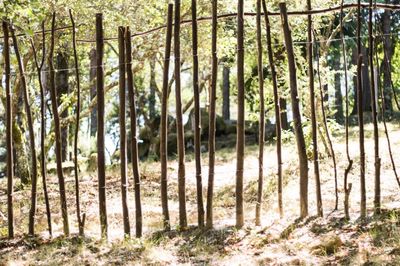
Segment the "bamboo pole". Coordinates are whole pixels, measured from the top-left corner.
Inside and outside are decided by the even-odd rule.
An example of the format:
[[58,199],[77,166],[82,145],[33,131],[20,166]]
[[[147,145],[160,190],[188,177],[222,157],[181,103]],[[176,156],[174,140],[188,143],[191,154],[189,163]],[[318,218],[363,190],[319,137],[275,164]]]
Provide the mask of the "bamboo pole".
[[[209,123],[209,165],[208,179],[207,200],[207,215],[206,222],[207,228],[213,228],[213,200],[215,168],[215,142],[216,120],[216,94],[218,66],[217,43],[217,23],[218,0],[212,0],[212,18],[213,16],[212,25],[212,43],[211,47],[212,51],[212,76],[210,96]],[[200,135],[199,137],[199,150],[200,148]],[[200,126],[200,123],[197,125]]]
[[23,95],[25,106],[25,110],[27,118],[28,129],[29,133],[29,137],[32,160],[32,167],[31,205],[29,213],[29,235],[34,235],[35,227],[35,220],[37,200],[37,179],[38,175],[37,170],[37,162],[35,138],[34,125],[30,103],[30,96],[28,91],[27,84],[24,67],[20,53],[17,38],[15,37],[15,33],[14,29],[12,25],[10,25],[10,31],[12,36],[14,49],[16,57],[18,63],[18,67],[20,74],[21,83],[23,90]]
[[[308,65],[309,87],[309,91],[311,114],[312,134],[313,156],[314,168],[314,172],[316,187],[316,194],[317,210],[318,216],[323,217],[323,211],[321,191],[321,187],[319,167],[319,163],[317,127],[317,123],[315,105],[315,94],[314,81],[313,52],[313,48],[312,25],[312,15],[308,15],[307,20],[307,49]],[[311,4],[311,0],[307,0],[307,9],[312,10]]]
[[98,179],[99,201],[99,208],[101,231],[101,237],[106,240],[108,236],[107,212],[106,207],[106,187],[105,164],[105,139],[104,116],[105,112],[104,107],[105,103],[104,94],[104,81],[103,64],[104,50],[103,15],[99,12],[96,16],[96,75],[97,83],[96,81],[97,109],[97,153]]
[[55,140],[55,149],[57,170],[57,174],[59,186],[61,209],[63,221],[63,227],[64,233],[67,237],[69,234],[69,227],[67,205],[66,196],[64,175],[63,175],[61,147],[61,141],[60,120],[58,111],[57,94],[56,86],[55,81],[55,72],[53,60],[54,60],[55,33],[55,22],[56,16],[55,11],[52,16],[52,25],[50,49],[48,60],[49,67],[50,73],[50,89],[51,103],[53,115],[54,122]]
[[130,33],[129,27],[128,26],[125,33],[126,55],[126,61],[127,83],[129,97],[130,109],[131,128],[132,144],[132,167],[134,179],[135,201],[135,208],[136,224],[135,222],[136,229],[136,237],[142,237],[142,216],[141,197],[140,180],[139,157],[138,147],[137,130],[137,126],[136,105],[133,75],[132,62],[132,51]]
[[366,196],[365,173],[365,158],[364,135],[364,130],[363,107],[363,99],[362,76],[362,62],[361,39],[361,9],[360,0],[358,0],[357,15],[357,52],[358,56],[357,69],[357,107],[359,130],[359,138],[360,160],[360,189],[361,201],[360,210],[361,214],[360,215],[363,220],[366,216]]
[[120,135],[120,163],[121,185],[121,189],[122,207],[123,215],[124,233],[125,237],[130,237],[130,229],[129,212],[127,199],[128,189],[129,185],[127,179],[127,149],[126,126],[126,74],[125,41],[125,27],[118,27],[118,34],[119,38],[118,43],[119,67],[119,113]]
[[160,133],[160,150],[161,172],[161,196],[163,219],[163,225],[165,230],[170,230],[170,222],[168,206],[168,192],[167,179],[168,175],[167,170],[167,148],[168,120],[168,94],[169,72],[170,59],[171,47],[172,31],[173,13],[173,4],[169,3],[168,6],[167,28],[166,35],[166,41],[164,59],[163,79],[162,96],[161,124]]
[[244,76],[244,0],[239,0],[238,3],[237,28],[237,86],[238,90],[237,101],[238,108],[237,113],[237,133],[236,150],[237,154],[236,173],[236,227],[240,228],[244,225],[243,202],[243,173],[244,161],[245,139],[245,99]]
[[10,58],[9,35],[9,24],[3,19],[2,25],[4,36],[3,52],[5,73],[6,102],[6,130],[7,152],[7,192],[8,226],[8,237],[13,239],[14,235],[14,223],[13,200],[13,187],[14,171],[13,148],[13,136],[12,123],[13,119],[12,104],[12,95],[10,83]]
[[303,218],[308,215],[308,162],[306,153],[306,149],[303,130],[302,126],[300,108],[300,104],[298,94],[297,83],[296,64],[294,56],[293,46],[291,32],[289,25],[287,13],[286,4],[284,3],[280,3],[279,6],[281,14],[282,28],[283,26],[285,44],[287,52],[289,72],[290,84],[290,91],[292,106],[295,136],[296,136],[297,147],[299,159],[300,181],[300,217]]
[[78,224],[79,235],[82,236],[84,235],[84,228],[86,213],[81,214],[80,201],[79,175],[78,150],[78,141],[80,120],[81,100],[81,93],[79,64],[78,59],[76,43],[76,29],[75,22],[73,17],[72,10],[69,10],[69,13],[72,26],[72,33],[73,45],[74,57],[75,71],[77,87],[77,92],[76,115],[76,120],[74,142],[74,168],[75,182],[76,212]]
[[369,20],[368,24],[369,46],[369,59],[370,75],[371,93],[372,113],[374,144],[374,163],[375,169],[374,206],[374,214],[380,214],[381,210],[381,188],[380,173],[381,161],[379,153],[379,133],[377,117],[377,107],[375,86],[374,59],[374,42],[375,38],[373,32],[373,13],[372,0],[369,0]]
[[[181,228],[186,228],[187,224],[186,204],[185,179],[185,147],[184,134],[182,110],[181,89],[181,69],[180,46],[180,0],[175,0],[174,33],[174,47],[175,69],[175,91],[176,113],[176,127],[177,139],[178,161],[178,187],[179,209],[179,223]],[[204,223],[204,213],[202,199],[202,188],[198,186],[201,185],[201,178],[199,185],[199,180],[197,180],[197,191],[198,219],[199,227],[202,227]]]
[[350,218],[349,213],[349,197],[352,187],[352,183],[348,183],[348,175],[353,165],[353,161],[350,156],[349,149],[349,107],[348,84],[348,77],[346,49],[344,37],[343,24],[343,19],[344,15],[343,8],[344,0],[342,0],[341,4],[342,8],[340,14],[340,35],[342,47],[343,61],[344,66],[345,86],[345,104],[346,108],[345,131],[346,153],[348,164],[345,170],[344,177],[344,191],[345,195],[344,204],[345,217],[347,220]]
[[258,189],[256,206],[255,221],[255,226],[261,226],[261,220],[260,218],[261,214],[261,209],[263,193],[264,165],[264,153],[265,131],[265,111],[264,88],[263,61],[263,54],[261,38],[261,0],[257,0],[256,6],[257,12],[256,20],[257,48],[257,53],[259,90],[259,103],[260,107],[259,122],[259,151],[258,160],[259,164],[258,181]]
[[283,185],[282,178],[282,134],[281,120],[280,99],[278,91],[277,79],[277,75],[274,61],[272,44],[271,37],[271,31],[268,13],[265,0],[262,0],[262,4],[265,20],[266,33],[267,43],[267,47],[269,64],[271,69],[271,75],[273,87],[274,103],[275,116],[276,124],[276,132],[277,138],[276,142],[277,154],[277,166],[278,188],[278,207],[280,216],[283,217],[283,210],[282,189]]
[[[192,0],[192,40],[193,62],[193,85],[195,105],[195,150],[196,172],[197,197],[198,201],[198,224],[200,228],[204,227],[204,209],[203,204],[202,185],[201,162],[201,122],[200,99],[200,93],[198,71],[198,41],[197,18],[197,0]],[[210,99],[212,105],[213,99]],[[210,109],[210,117],[212,111]],[[214,88],[212,86],[211,90]],[[211,130],[211,127],[208,128]],[[211,125],[211,119],[210,122]]]

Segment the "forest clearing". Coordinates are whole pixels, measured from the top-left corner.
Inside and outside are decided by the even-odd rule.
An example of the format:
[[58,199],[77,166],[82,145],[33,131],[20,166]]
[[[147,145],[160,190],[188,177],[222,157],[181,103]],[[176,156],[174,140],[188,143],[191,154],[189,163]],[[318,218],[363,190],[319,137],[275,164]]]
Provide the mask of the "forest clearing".
[[114,1],[97,0],[92,3],[78,0],[48,1],[33,0],[28,2],[10,1],[1,2],[0,72],[0,265],[148,265],[206,264],[224,265],[400,265],[400,179],[398,175],[400,139],[399,62],[400,5],[398,1],[292,0],[284,2],[262,0]]

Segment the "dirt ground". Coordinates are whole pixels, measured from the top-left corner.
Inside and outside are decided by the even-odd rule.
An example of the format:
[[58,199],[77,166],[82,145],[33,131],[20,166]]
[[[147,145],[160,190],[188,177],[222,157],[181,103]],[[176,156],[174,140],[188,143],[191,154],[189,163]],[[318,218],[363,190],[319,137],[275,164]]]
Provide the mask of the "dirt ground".
[[[264,200],[262,208],[262,226],[254,226],[255,205],[258,173],[257,146],[246,147],[245,170],[245,227],[239,230],[235,229],[235,149],[218,150],[215,180],[214,216],[215,226],[214,230],[200,231],[195,226],[197,220],[195,171],[193,155],[187,154],[187,205],[189,230],[182,232],[178,231],[177,165],[172,157],[169,166],[169,204],[172,228],[170,232],[162,232],[161,205],[159,185],[160,167],[158,162],[141,162],[144,238],[124,240],[118,166],[109,167],[107,175],[107,203],[109,227],[109,242],[101,241],[98,214],[96,173],[81,173],[81,199],[86,216],[85,238],[77,237],[73,175],[67,177],[69,217],[72,236],[62,237],[62,222],[60,212],[57,180],[55,176],[49,177],[49,184],[54,235],[51,239],[47,232],[45,210],[42,192],[38,196],[37,237],[31,238],[26,236],[30,193],[29,187],[23,188],[17,181],[15,196],[15,221],[17,237],[13,240],[7,240],[7,230],[6,179],[0,179],[0,265],[133,265],[137,264],[172,265],[182,264],[245,265],[400,265],[400,190],[392,170],[386,139],[381,131],[382,187],[382,215],[373,218],[373,198],[374,180],[372,127],[368,124],[366,135],[367,167],[366,171],[368,218],[364,221],[358,220],[360,207],[357,128],[351,129],[350,150],[354,165],[349,176],[349,181],[353,187],[350,197],[350,222],[343,219],[343,175],[347,165],[344,140],[342,136],[334,136],[334,148],[338,163],[338,175],[339,209],[334,212],[335,198],[334,172],[331,158],[322,155],[320,163],[324,217],[316,217],[315,186],[311,162],[309,162],[309,208],[310,217],[302,221],[297,219],[299,212],[299,193],[297,155],[293,138],[286,143],[283,150],[284,202],[284,217],[279,216],[277,206],[276,177],[276,155],[274,143],[267,144],[265,151],[265,173]],[[389,125],[394,161],[400,166],[398,155],[400,144],[400,132],[398,122]],[[129,201],[131,228],[134,228],[134,206],[132,173],[130,173]],[[206,195],[207,173],[207,154],[203,153],[203,193]],[[325,151],[321,142],[320,149]]]

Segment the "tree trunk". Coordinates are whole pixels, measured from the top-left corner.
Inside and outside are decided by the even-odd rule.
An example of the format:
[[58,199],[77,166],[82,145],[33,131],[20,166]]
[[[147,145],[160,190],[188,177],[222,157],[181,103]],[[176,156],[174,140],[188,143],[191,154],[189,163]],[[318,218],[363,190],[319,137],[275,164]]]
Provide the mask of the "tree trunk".
[[[179,209],[179,216],[180,224],[183,228],[187,224],[186,209],[185,175],[185,148],[184,133],[182,112],[181,87],[181,69],[180,46],[180,10],[181,0],[175,0],[174,32],[174,45],[175,67],[175,91],[176,113],[176,129],[177,139],[178,161],[178,187]],[[198,214],[199,226],[202,226],[204,223],[204,211],[202,207],[202,198],[199,198],[199,184],[197,181],[198,210]]]
[[[68,79],[69,75],[68,68],[68,56],[66,52],[59,52],[56,56],[56,70],[57,68],[56,77],[56,86],[58,94],[58,102],[60,106],[62,103],[61,99],[69,94],[69,88]],[[68,149],[69,145],[69,127],[68,122],[61,126],[62,150],[62,161],[64,162],[69,160],[69,153]],[[60,119],[65,119],[69,114],[67,107],[60,115]]]
[[171,2],[168,6],[168,14],[167,23],[166,40],[164,60],[163,78],[162,97],[161,125],[160,132],[160,150],[161,172],[161,198],[163,218],[163,224],[165,230],[170,230],[170,222],[168,206],[168,192],[167,179],[168,175],[167,170],[167,150],[168,118],[168,100],[169,70],[171,47],[172,32],[173,14],[173,5]]
[[243,173],[244,161],[245,139],[245,99],[244,76],[244,0],[239,0],[238,3],[237,26],[237,87],[238,91],[237,102],[238,107],[237,112],[237,135],[236,150],[237,154],[236,175],[236,227],[240,228],[244,225],[243,202]]
[[223,77],[222,88],[223,94],[222,92],[223,101],[222,112],[224,121],[229,121],[230,119],[230,68],[228,65],[224,64],[223,67]]
[[280,112],[280,113],[282,125],[282,129],[284,130],[288,130],[290,129],[290,125],[288,121],[287,110],[287,100],[285,98],[281,97],[279,98]]
[[155,55],[150,61],[150,86],[149,105],[149,112],[150,120],[154,119],[156,116],[156,91],[157,87],[156,78],[156,72],[155,68],[156,64],[156,60]]
[[133,74],[132,63],[131,33],[128,26],[125,33],[126,49],[126,60],[127,82],[128,91],[129,95],[131,127],[132,147],[132,167],[134,179],[135,200],[136,222],[136,237],[142,237],[142,215],[140,183],[139,157],[138,150],[137,127],[136,104],[136,99],[135,94]]
[[300,179],[300,217],[303,218],[308,215],[308,162],[307,158],[305,142],[301,120],[300,105],[297,86],[296,64],[294,56],[293,46],[291,32],[289,26],[286,5],[285,3],[280,3],[279,6],[281,15],[282,25],[284,33],[284,37],[287,53],[289,70],[290,82],[290,93],[291,97],[294,127],[297,145],[299,159]]
[[[209,164],[208,182],[207,199],[207,228],[213,228],[213,196],[214,186],[215,164],[215,141],[216,119],[216,94],[218,66],[217,43],[217,7],[218,1],[214,0],[212,2],[212,75],[210,100],[209,123]],[[201,157],[200,145],[201,137],[200,133],[201,129],[200,114],[201,114],[200,107],[200,92],[197,84],[195,92],[195,107],[196,113],[195,117],[196,123],[195,135],[196,153],[196,159],[198,156],[199,165],[199,169],[201,169],[200,161]],[[227,116],[229,121],[229,68],[228,71],[228,86],[227,90],[228,104]],[[224,104],[225,102],[225,86],[224,88]],[[226,111],[223,107],[224,117]],[[196,47],[197,45],[197,35],[196,37]],[[197,60],[197,54],[196,56],[196,62]]]
[[13,200],[13,187],[14,171],[13,148],[13,128],[12,124],[13,120],[12,103],[12,96],[10,82],[10,67],[10,59],[9,36],[9,24],[3,19],[2,25],[4,37],[3,52],[5,72],[6,101],[6,131],[7,153],[7,205],[8,213],[7,211],[8,233],[8,237],[13,239],[14,235],[14,223]]
[[106,205],[106,187],[105,164],[105,131],[104,126],[105,122],[104,117],[105,111],[104,106],[105,104],[103,67],[104,47],[103,22],[103,17],[101,13],[96,13],[96,76],[97,112],[97,155],[98,177],[99,203],[99,208],[101,231],[101,237],[107,240],[108,234],[107,214]]
[[62,158],[61,130],[60,125],[60,119],[58,111],[56,83],[55,76],[55,72],[53,60],[54,60],[55,22],[56,15],[53,13],[52,21],[51,34],[51,43],[48,62],[49,63],[50,77],[50,90],[52,106],[53,117],[54,121],[55,139],[55,149],[57,169],[57,174],[59,186],[61,207],[62,216],[63,220],[63,224],[64,234],[68,236],[69,234],[69,229],[68,216],[66,196],[64,176],[63,177]]

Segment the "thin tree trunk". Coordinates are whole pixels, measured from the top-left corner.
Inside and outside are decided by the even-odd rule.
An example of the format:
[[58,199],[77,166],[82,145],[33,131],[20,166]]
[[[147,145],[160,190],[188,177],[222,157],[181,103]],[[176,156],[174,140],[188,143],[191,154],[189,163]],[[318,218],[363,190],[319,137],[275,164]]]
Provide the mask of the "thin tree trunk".
[[245,99],[244,76],[244,0],[238,0],[237,27],[237,90],[238,88],[237,103],[238,107],[237,114],[237,135],[236,150],[237,154],[236,175],[236,227],[240,228],[244,225],[243,202],[243,173],[244,161],[245,139]]
[[[214,186],[215,164],[215,142],[216,120],[216,98],[217,76],[218,68],[217,45],[217,23],[218,0],[212,0],[212,46],[212,76],[210,98],[209,123],[209,168],[208,179],[207,202],[207,219],[206,223],[208,228],[213,228],[213,196]],[[200,161],[200,125],[201,127],[200,118],[200,99],[199,90],[197,87],[197,93],[195,90],[195,95],[197,94],[196,113],[196,117],[199,117],[196,122],[196,129],[197,135],[196,143],[198,156]],[[229,109],[228,111],[228,117],[229,115]],[[197,55],[196,58],[197,61]]]
[[68,216],[66,196],[64,174],[63,176],[62,159],[61,131],[60,124],[60,119],[58,111],[57,96],[57,92],[55,82],[55,72],[53,60],[54,60],[55,32],[55,21],[56,15],[54,11],[52,18],[51,38],[51,42],[49,56],[48,61],[50,73],[50,91],[52,106],[53,117],[54,121],[55,139],[55,149],[57,170],[57,174],[59,186],[60,194],[61,209],[63,221],[63,227],[65,235],[69,235],[69,229]]
[[125,33],[126,51],[126,60],[127,68],[126,66],[127,76],[127,84],[129,96],[130,108],[131,129],[132,143],[132,167],[134,179],[135,200],[136,222],[135,224],[136,228],[136,237],[142,237],[142,214],[140,190],[140,180],[139,157],[138,151],[137,128],[136,105],[133,75],[132,62],[131,33],[128,26]]
[[7,150],[7,195],[8,217],[8,237],[13,239],[14,235],[14,223],[13,200],[13,187],[14,171],[13,148],[13,137],[12,122],[13,118],[12,105],[12,96],[10,84],[10,63],[9,30],[9,24],[3,19],[2,25],[4,37],[3,52],[5,72],[6,101],[6,128]]
[[118,52],[119,58],[119,113],[120,135],[120,161],[121,183],[121,191],[122,205],[123,215],[124,231],[125,237],[130,237],[130,229],[129,212],[127,200],[128,185],[127,178],[127,150],[126,127],[126,77],[125,44],[125,27],[118,27],[118,44],[119,48]]
[[78,224],[79,233],[80,237],[84,235],[85,214],[81,215],[80,204],[80,196],[79,181],[78,148],[78,141],[80,120],[81,100],[80,101],[81,95],[80,78],[79,73],[80,75],[76,43],[76,29],[75,24],[72,13],[72,10],[69,10],[70,18],[72,26],[73,47],[74,55],[75,73],[76,77],[77,89],[76,117],[75,133],[74,140],[74,166],[75,182],[76,212]]
[[360,186],[361,204],[360,209],[361,213],[361,217],[363,220],[366,216],[366,197],[365,174],[365,158],[364,135],[364,129],[363,108],[363,104],[362,70],[362,59],[363,59],[361,43],[361,2],[362,1],[358,0],[357,15],[357,51],[358,55],[357,74],[357,110],[358,114],[359,134],[360,161]]
[[256,10],[257,14],[256,18],[257,46],[257,52],[258,56],[257,60],[258,64],[258,70],[259,92],[259,103],[260,107],[259,122],[259,153],[258,160],[259,164],[258,181],[258,189],[256,207],[255,222],[256,226],[261,226],[261,220],[260,218],[261,214],[261,209],[263,193],[263,182],[264,174],[263,170],[264,166],[264,152],[265,130],[265,114],[264,91],[264,86],[263,63],[263,58],[262,54],[263,52],[262,48],[261,35],[261,0],[257,0],[257,6]]
[[156,58],[154,55],[154,58],[150,59],[150,86],[149,105],[149,113],[150,119],[154,119],[156,116],[156,92],[157,88],[156,77],[156,71],[155,67],[156,65]]
[[[385,112],[382,114],[388,113],[390,116],[393,112],[392,100],[391,93],[395,98],[397,102],[397,97],[395,93],[391,88],[392,77],[390,64],[391,64],[394,49],[393,44],[392,37],[390,36],[391,30],[391,22],[392,24],[391,15],[391,11],[385,10],[382,15],[382,22],[383,44],[383,51],[384,55],[383,66],[383,72],[384,80],[383,85],[385,100],[385,104],[384,108]],[[385,3],[389,3],[390,0],[386,0]]]
[[296,64],[294,56],[293,46],[291,33],[288,20],[286,5],[285,3],[280,3],[279,6],[281,15],[282,25],[284,33],[285,44],[287,51],[289,71],[290,81],[290,91],[294,124],[294,128],[297,144],[298,154],[299,158],[300,180],[300,217],[303,218],[308,215],[308,161],[307,159],[305,141],[302,126],[300,108],[297,85]]
[[52,236],[51,212],[50,207],[48,193],[47,189],[46,159],[45,141],[46,135],[46,108],[45,91],[42,79],[42,70],[45,62],[46,50],[46,46],[45,23],[43,20],[42,25],[42,58],[40,64],[37,57],[37,53],[32,39],[30,40],[34,56],[35,65],[37,70],[40,91],[41,105],[41,153],[40,158],[41,164],[41,171],[43,187],[44,197],[46,209],[46,213],[48,226],[49,235]]
[[97,149],[98,159],[97,160],[98,172],[99,212],[100,216],[101,234],[101,238],[107,239],[108,235],[108,231],[106,203],[106,187],[105,164],[105,141],[104,116],[105,112],[104,107],[105,103],[104,94],[104,85],[103,66],[104,46],[103,23],[103,17],[101,13],[97,13],[96,16],[96,59],[97,99]]
[[381,211],[381,205],[380,168],[381,160],[379,156],[379,136],[377,116],[377,106],[375,86],[374,60],[374,45],[375,37],[373,34],[373,19],[372,0],[369,0],[369,21],[368,25],[369,43],[369,56],[370,76],[371,96],[372,110],[372,114],[374,138],[374,143],[375,175],[375,184],[374,207],[374,213],[378,215]]
[[348,175],[352,167],[353,161],[350,156],[349,149],[349,112],[348,81],[347,62],[346,49],[343,28],[343,19],[344,15],[343,8],[344,0],[342,0],[341,4],[340,25],[341,40],[343,57],[345,85],[345,104],[346,108],[345,127],[346,156],[348,164],[345,170],[344,177],[344,191],[345,195],[344,204],[345,217],[347,220],[350,218],[349,213],[349,196],[351,191],[352,185],[350,182],[348,185]]
[[161,125],[160,134],[160,150],[161,172],[161,196],[164,230],[170,230],[170,222],[168,206],[168,202],[167,169],[167,144],[168,122],[168,94],[169,72],[170,59],[171,47],[172,31],[173,15],[173,4],[169,3],[168,6],[168,16],[167,21],[166,40],[164,60],[163,80],[162,95]]
[[32,158],[32,177],[31,200],[31,207],[29,213],[29,235],[34,235],[35,220],[37,199],[37,175],[38,177],[37,168],[37,161],[35,139],[34,126],[34,122],[32,116],[28,91],[27,84],[25,76],[25,72],[23,64],[18,45],[18,43],[13,26],[10,27],[13,41],[13,44],[20,74],[21,82],[23,89],[25,108],[29,133],[30,146]]
[[[201,122],[200,99],[199,79],[198,74],[198,41],[197,18],[197,0],[192,0],[192,28],[193,62],[193,81],[195,105],[195,150],[196,172],[197,197],[198,203],[198,224],[200,228],[204,227],[204,211],[202,189],[201,158]],[[216,56],[216,50],[212,50],[213,58],[213,70]],[[212,84],[212,90],[215,90],[216,86],[215,84]],[[212,152],[213,148],[209,149],[210,153]],[[210,126],[208,130],[213,130]],[[211,106],[213,100],[211,97]],[[215,104],[212,108],[215,110]],[[211,117],[210,117],[209,121],[212,122]],[[214,162],[208,163],[213,164]]]
[[283,214],[283,210],[282,189],[283,185],[282,178],[282,136],[280,104],[280,99],[278,91],[277,76],[273,54],[273,51],[271,37],[271,30],[270,25],[269,18],[266,5],[265,0],[263,0],[262,5],[265,18],[266,30],[267,43],[268,57],[269,63],[271,70],[271,74],[273,86],[274,102],[275,115],[276,123],[276,131],[277,139],[276,143],[277,151],[277,165],[278,187],[278,205],[279,213],[282,218]]
[[282,125],[282,129],[287,130],[291,129],[288,121],[287,110],[287,100],[285,98],[281,97],[280,98],[279,100],[280,104],[280,109],[281,115],[280,113]]
[[[312,25],[312,16],[308,14],[308,24],[307,33],[308,39],[307,47],[308,65],[309,87],[309,92],[311,113],[312,133],[313,156],[314,168],[314,172],[316,187],[316,194],[317,210],[318,216],[323,217],[323,211],[321,191],[321,187],[319,167],[318,141],[317,130],[317,124],[315,102],[314,74],[313,59],[313,48]],[[307,0],[307,10],[312,10],[311,4],[311,0]]]
[[[175,79],[176,123],[177,139],[178,161],[178,186],[179,208],[179,223],[182,228],[185,228],[187,224],[186,209],[185,177],[185,150],[184,133],[182,112],[181,87],[181,78],[180,74],[181,69],[180,48],[180,10],[181,0],[175,0],[174,32],[174,45],[175,67]],[[199,198],[199,193],[201,196],[201,188],[199,182],[197,180],[197,188],[198,220],[199,226],[202,227],[204,223],[204,211],[202,205],[202,198]]]

